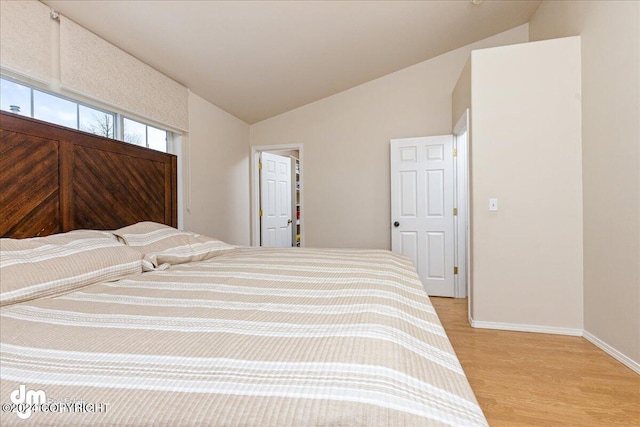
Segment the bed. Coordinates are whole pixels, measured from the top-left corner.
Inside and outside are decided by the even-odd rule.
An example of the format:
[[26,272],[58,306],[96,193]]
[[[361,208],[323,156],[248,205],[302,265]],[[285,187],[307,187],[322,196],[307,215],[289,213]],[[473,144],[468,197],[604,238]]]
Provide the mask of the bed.
[[[338,425],[413,426],[487,426],[486,421],[446,335],[409,259],[385,250],[273,249],[231,246],[214,238],[172,228],[175,209],[164,201],[174,199],[172,178],[157,174],[165,195],[158,200],[160,222],[146,213],[136,218],[104,215],[98,226],[84,226],[83,215],[57,215],[77,221],[51,227],[6,224],[3,229],[21,231],[1,240],[0,281],[0,393],[2,425],[167,425],[292,426]],[[6,153],[6,132],[16,130],[2,117],[1,153]],[[172,158],[151,160],[167,166],[154,168],[171,172]],[[0,163],[0,180],[16,178],[5,169],[9,163]],[[10,116],[13,122],[30,125],[34,121]],[[31,139],[36,132],[18,128]],[[136,158],[144,158],[146,153],[135,151]],[[36,212],[30,218],[47,217]]]

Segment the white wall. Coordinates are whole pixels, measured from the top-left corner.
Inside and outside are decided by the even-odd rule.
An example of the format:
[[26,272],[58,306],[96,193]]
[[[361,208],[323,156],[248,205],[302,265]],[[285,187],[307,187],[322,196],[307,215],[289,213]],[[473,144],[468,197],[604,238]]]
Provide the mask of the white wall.
[[[474,321],[500,327],[510,324],[523,328],[530,326],[561,332],[580,334],[583,326],[582,275],[582,208],[580,62],[580,38],[573,37],[562,39],[473,51],[471,59],[471,82],[472,148],[471,161],[473,221],[473,295],[472,302]],[[488,210],[489,198],[499,198],[499,210],[493,213]]]
[[537,40],[576,34],[580,34],[582,41],[582,89],[584,224],[584,327],[589,338],[618,356],[622,360],[635,361],[636,370],[640,363],[640,1],[544,1],[531,19],[530,34],[532,39]]
[[195,94],[189,92],[189,118],[190,126],[188,142],[188,154],[184,158],[187,177],[185,181],[185,196],[184,229],[215,237],[232,244],[249,245],[249,125],[222,110]]
[[493,37],[426,61],[251,126],[251,146],[304,143],[304,201],[305,245],[313,247],[335,247],[390,248],[390,209],[389,140],[395,138],[444,134],[451,134],[451,93],[471,49],[525,42],[528,40],[528,26],[524,25]]

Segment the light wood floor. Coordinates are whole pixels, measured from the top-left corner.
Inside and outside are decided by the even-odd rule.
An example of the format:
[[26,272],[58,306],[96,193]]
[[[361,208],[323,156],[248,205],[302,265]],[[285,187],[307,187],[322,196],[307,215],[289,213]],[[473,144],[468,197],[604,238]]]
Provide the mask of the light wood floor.
[[440,318],[479,402],[491,426],[640,426],[640,376],[599,349],[583,338],[556,335],[476,329],[471,328],[467,320],[467,299],[431,298]]

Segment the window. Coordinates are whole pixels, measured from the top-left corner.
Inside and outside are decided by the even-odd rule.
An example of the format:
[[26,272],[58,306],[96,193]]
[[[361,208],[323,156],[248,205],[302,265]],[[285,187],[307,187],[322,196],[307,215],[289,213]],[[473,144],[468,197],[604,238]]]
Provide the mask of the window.
[[147,126],[147,146],[150,148],[161,151],[167,151],[167,132],[163,130],[149,126]]
[[78,112],[78,129],[83,131],[110,138],[115,139],[115,116],[114,114],[82,105],[79,105]]
[[156,128],[127,118],[123,118],[123,141],[165,152],[167,151],[167,131]]
[[0,109],[25,116],[32,117],[31,88],[5,79],[0,79]]
[[123,140],[129,143],[141,146],[146,146],[146,125],[129,119],[125,118],[123,120]]
[[77,129],[78,116],[77,111],[78,107],[76,103],[33,89],[33,117],[37,119],[72,128]]
[[14,81],[1,76],[0,81],[0,109],[6,111],[95,134],[164,152],[168,152],[168,146],[167,142],[170,137],[170,132],[124,117],[119,114],[86,104]]

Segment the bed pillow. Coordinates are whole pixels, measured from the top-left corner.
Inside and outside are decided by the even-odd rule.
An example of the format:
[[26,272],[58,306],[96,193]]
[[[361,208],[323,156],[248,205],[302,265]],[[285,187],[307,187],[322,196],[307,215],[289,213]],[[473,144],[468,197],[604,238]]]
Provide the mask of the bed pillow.
[[21,302],[41,297],[49,297],[69,292],[78,288],[100,282],[111,281],[134,274],[142,274],[142,256],[136,251],[119,242],[111,233],[91,230],[78,230],[49,236],[23,239],[0,239],[0,306]]
[[142,222],[122,228],[113,232],[122,242],[144,254],[143,263],[143,270],[148,271],[158,269],[165,269],[172,265],[209,259],[233,251],[236,247],[213,238],[191,232],[182,231],[166,225],[152,222]]

